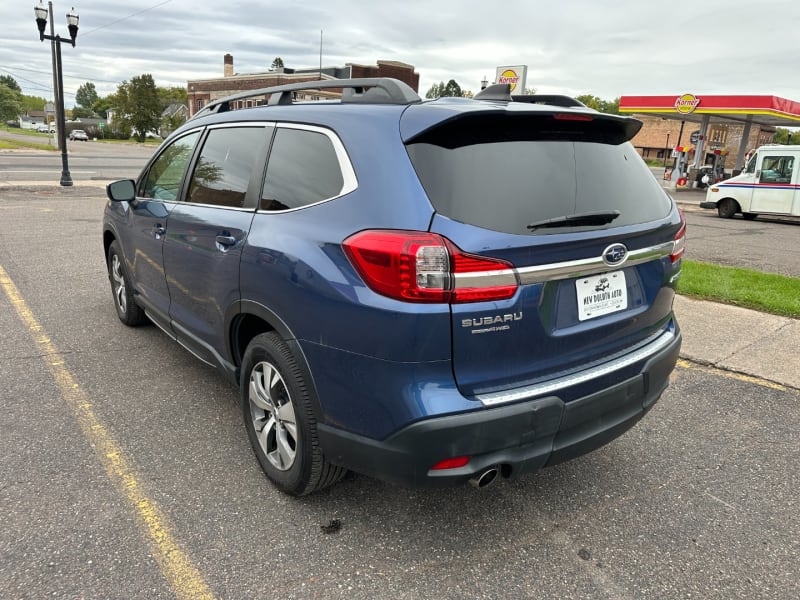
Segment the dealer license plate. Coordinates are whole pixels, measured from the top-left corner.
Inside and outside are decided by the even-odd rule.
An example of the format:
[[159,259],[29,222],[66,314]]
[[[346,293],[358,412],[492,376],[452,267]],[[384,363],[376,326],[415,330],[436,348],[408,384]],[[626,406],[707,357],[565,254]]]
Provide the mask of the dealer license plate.
[[595,276],[585,277],[576,280],[576,285],[579,321],[582,321],[623,310],[627,307],[627,289],[624,271],[616,271]]

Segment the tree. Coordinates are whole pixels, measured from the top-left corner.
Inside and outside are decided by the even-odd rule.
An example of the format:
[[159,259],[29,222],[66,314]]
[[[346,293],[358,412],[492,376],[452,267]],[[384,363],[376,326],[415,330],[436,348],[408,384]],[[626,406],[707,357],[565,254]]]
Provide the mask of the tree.
[[276,57],[273,61],[271,65],[270,70],[276,70],[282,68],[284,68],[284,63],[281,57]]
[[39,111],[43,110],[47,101],[45,98],[34,96],[23,95],[21,97],[22,105],[23,103],[22,113],[33,111]]
[[93,110],[89,108],[85,108],[81,106],[75,106],[71,111],[71,118],[75,119],[78,118],[92,118],[96,115]]
[[464,92],[460,86],[455,80],[451,79],[447,84],[441,82],[437,84],[433,84],[426,94],[426,98],[432,99],[442,97],[464,97]]
[[584,104],[588,107],[604,113],[613,114],[619,114],[619,106],[620,98],[618,97],[611,101],[607,101],[590,94],[584,94],[576,97],[576,99]]
[[23,111],[22,98],[20,92],[5,85],[0,85],[0,122],[12,121],[16,121]]
[[130,129],[139,142],[143,142],[149,132],[157,131],[160,125],[162,108],[154,80],[151,74],[144,74],[131,78],[130,82],[124,81],[120,84],[114,97],[114,106],[118,111],[117,119],[121,128]]
[[774,138],[774,143],[779,144],[787,144],[796,145],[800,144],[800,131],[792,130],[786,128],[778,127],[777,126]]
[[92,104],[92,109],[94,113],[105,119],[108,117],[107,111],[110,109],[115,107],[114,100],[115,96],[112,94],[98,99],[97,101]]
[[9,75],[0,75],[0,85],[4,85],[10,89],[21,93],[21,89],[19,85],[13,77]]
[[78,87],[75,97],[77,104],[86,109],[90,109],[99,98],[94,83],[88,82]]
[[157,87],[158,96],[162,104],[162,111],[169,105],[174,103],[186,105],[188,101],[188,94],[186,88],[176,86],[174,87]]

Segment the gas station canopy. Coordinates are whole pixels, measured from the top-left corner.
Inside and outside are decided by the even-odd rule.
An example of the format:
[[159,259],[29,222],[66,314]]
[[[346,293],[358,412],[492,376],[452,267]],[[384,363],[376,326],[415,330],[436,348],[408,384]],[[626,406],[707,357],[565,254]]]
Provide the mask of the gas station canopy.
[[736,121],[744,123],[743,135],[736,161],[736,166],[741,168],[751,124],[773,127],[800,127],[800,103],[775,96],[763,95],[696,95],[688,93],[679,95],[659,96],[624,96],[620,98],[619,113],[659,114],[666,118],[701,123],[695,158],[697,168],[703,159],[703,148],[710,120],[719,122]]
[[667,96],[621,96],[619,108],[620,113],[637,113],[668,114],[675,118],[683,119],[688,121],[701,122],[703,114],[736,121],[749,122],[761,125],[789,127],[800,127],[800,103],[775,96],[759,95],[705,95],[683,94]]

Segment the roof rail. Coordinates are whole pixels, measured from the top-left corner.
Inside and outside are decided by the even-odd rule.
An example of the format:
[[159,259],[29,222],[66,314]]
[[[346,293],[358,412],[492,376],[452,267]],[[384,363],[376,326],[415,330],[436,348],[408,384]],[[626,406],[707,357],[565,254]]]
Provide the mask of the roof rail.
[[231,109],[232,102],[257,96],[270,95],[268,105],[292,105],[293,93],[297,91],[335,88],[342,89],[341,103],[390,104],[411,104],[421,102],[421,99],[413,89],[405,83],[397,79],[385,78],[370,78],[319,80],[262,88],[234,94],[211,102],[195,114],[193,118],[213,113],[225,112]]
[[534,104],[540,104],[564,107],[579,107],[586,108],[584,104],[575,99],[565,95],[510,95],[511,84],[494,84],[489,86],[474,96],[476,100],[515,102],[524,102]]

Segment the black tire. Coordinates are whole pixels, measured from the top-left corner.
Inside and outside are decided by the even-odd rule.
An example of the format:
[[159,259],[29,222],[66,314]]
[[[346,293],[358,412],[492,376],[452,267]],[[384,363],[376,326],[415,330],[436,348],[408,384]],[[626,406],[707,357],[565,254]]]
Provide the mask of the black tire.
[[739,207],[736,201],[730,198],[726,198],[721,200],[720,200],[717,206],[718,212],[719,217],[724,218],[731,218],[739,211]]
[[319,445],[315,417],[307,386],[296,361],[288,347],[275,332],[257,335],[248,346],[243,359],[240,382],[242,411],[249,439],[258,460],[265,474],[281,491],[294,496],[302,496],[336,483],[345,475],[346,469],[332,465],[325,458]]
[[143,310],[134,300],[133,286],[117,241],[115,241],[110,245],[107,257],[107,265],[109,278],[111,285],[115,308],[119,318],[126,326],[137,326],[147,323],[148,319]]
[[757,213],[747,212],[741,214],[745,220],[753,220],[758,216]]

